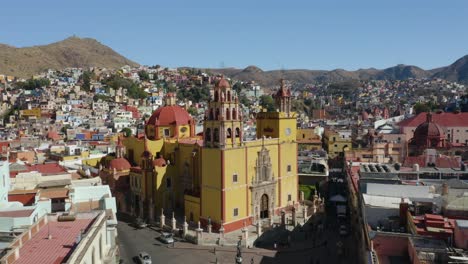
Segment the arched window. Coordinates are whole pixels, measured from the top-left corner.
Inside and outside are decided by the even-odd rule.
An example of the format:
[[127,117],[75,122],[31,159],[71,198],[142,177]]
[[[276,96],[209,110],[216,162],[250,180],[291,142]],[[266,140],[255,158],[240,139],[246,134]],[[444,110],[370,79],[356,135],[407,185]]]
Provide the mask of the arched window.
[[240,137],[240,129],[238,128],[236,128],[236,132],[235,137],[238,138]]
[[233,108],[232,111],[232,118],[233,120],[237,120],[237,112],[235,108]]
[[214,94],[214,101],[217,102],[219,101],[219,92],[216,90]]
[[220,129],[216,128],[215,127],[213,135],[214,138],[214,142],[219,142],[219,130]]
[[210,142],[211,142],[211,129],[209,128],[207,128],[205,134],[205,141]]
[[231,111],[230,113],[229,108],[226,108],[226,120],[230,120],[231,118]]
[[218,107],[216,110],[215,120],[219,120],[220,111]]
[[231,101],[231,92],[229,91],[227,91],[227,100],[230,101]]
[[231,128],[228,128],[227,131],[227,138],[231,138],[232,136],[232,132]]

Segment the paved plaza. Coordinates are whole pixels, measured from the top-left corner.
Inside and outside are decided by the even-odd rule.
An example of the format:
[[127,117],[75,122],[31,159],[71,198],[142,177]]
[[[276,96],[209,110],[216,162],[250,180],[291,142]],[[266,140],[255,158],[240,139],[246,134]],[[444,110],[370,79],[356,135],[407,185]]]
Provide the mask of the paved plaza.
[[[338,228],[331,223],[324,224],[321,219],[312,218],[303,227],[299,226],[286,228],[278,227],[265,231],[257,241],[254,248],[242,248],[243,263],[302,263],[306,264],[327,263],[355,263],[355,259],[352,254],[353,242],[353,236],[341,237],[337,234]],[[237,251],[236,246],[200,246],[176,239],[175,245],[164,245],[158,239],[160,233],[159,229],[152,227],[141,229],[136,229],[126,222],[122,221],[118,223],[120,255],[124,263],[134,263],[134,257],[141,251],[146,251],[151,255],[154,263],[217,263],[234,263]],[[319,227],[323,225],[323,230]]]

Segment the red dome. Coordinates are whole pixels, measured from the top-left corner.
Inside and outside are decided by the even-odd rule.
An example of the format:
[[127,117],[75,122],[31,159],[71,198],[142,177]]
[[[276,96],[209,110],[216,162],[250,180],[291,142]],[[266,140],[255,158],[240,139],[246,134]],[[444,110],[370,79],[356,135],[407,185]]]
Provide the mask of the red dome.
[[432,122],[432,114],[428,112],[427,117],[427,121],[419,125],[415,130],[413,140],[416,145],[421,146],[435,147],[440,146],[440,144],[445,138],[444,131],[442,127],[436,123]]
[[124,158],[117,158],[112,160],[111,160],[108,167],[112,170],[115,169],[118,171],[127,170],[129,170],[131,167],[130,163]]
[[149,119],[147,123],[149,125],[161,126],[180,125],[185,125],[189,124],[189,123],[192,118],[186,110],[179,106],[175,105],[167,106],[158,108],[152,115]]
[[226,79],[223,78],[221,79],[216,83],[215,87],[220,88],[230,88],[230,84],[229,83]]

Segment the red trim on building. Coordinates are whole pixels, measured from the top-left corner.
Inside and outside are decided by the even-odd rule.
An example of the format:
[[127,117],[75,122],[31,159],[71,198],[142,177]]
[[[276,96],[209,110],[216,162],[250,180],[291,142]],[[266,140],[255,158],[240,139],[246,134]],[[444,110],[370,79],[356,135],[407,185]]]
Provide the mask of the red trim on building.
[[[200,178],[200,210],[199,215],[201,219],[202,214],[203,194],[203,189],[202,191],[203,185],[203,175],[201,175]],[[203,148],[204,147],[200,148],[200,163],[202,167],[203,165]]]
[[246,190],[246,215],[249,216],[248,203],[249,203],[248,194],[249,190],[248,185],[248,152],[246,147],[245,150],[245,178],[247,187]]
[[225,163],[224,150],[221,150],[221,191],[221,216],[222,221],[225,221],[226,217],[225,216],[225,176]]
[[[299,190],[299,178],[297,174],[298,172],[298,159],[296,158],[296,171],[293,173],[296,173],[296,180],[297,190]],[[297,201],[300,201],[300,195],[299,191],[295,192],[297,193]],[[296,142],[295,146],[296,144],[296,156],[297,158],[298,152],[298,145]]]
[[245,221],[245,225],[248,226],[253,224],[253,219],[252,217],[248,217],[236,221],[224,224],[225,233],[231,232],[237,230],[238,230],[244,227],[244,223]]
[[278,188],[279,194],[278,203],[278,207],[281,207],[282,203],[281,198],[281,175],[282,177],[281,170],[281,144],[279,144],[278,147]]

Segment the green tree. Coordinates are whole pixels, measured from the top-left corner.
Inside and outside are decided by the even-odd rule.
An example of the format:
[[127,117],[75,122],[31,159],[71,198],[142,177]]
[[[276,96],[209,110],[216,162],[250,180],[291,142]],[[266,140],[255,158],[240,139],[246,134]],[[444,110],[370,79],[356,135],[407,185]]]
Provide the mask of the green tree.
[[426,103],[421,103],[419,102],[415,104],[413,108],[416,114],[418,114],[422,112],[429,112],[431,111],[431,107],[430,105]]
[[46,87],[50,85],[50,80],[46,78],[40,78],[38,79],[29,79],[25,82],[18,82],[16,85],[17,88],[27,90],[33,90],[37,88]]
[[272,112],[275,111],[275,104],[273,99],[271,95],[262,95],[260,98],[260,104],[263,108],[267,109],[268,112]]
[[94,80],[96,76],[95,76],[94,72],[88,71],[84,71],[81,77],[82,83],[82,87],[84,91],[90,91],[91,89],[91,81],[93,78]]
[[132,134],[132,130],[130,128],[126,127],[127,128],[124,128],[119,132],[123,133],[125,137],[130,137]]
[[145,81],[149,81],[150,79],[150,77],[148,73],[144,70],[140,70],[138,73],[140,80]]
[[187,108],[189,109],[187,110],[190,115],[195,116],[198,114],[198,110],[194,107],[189,107],[191,108]]

